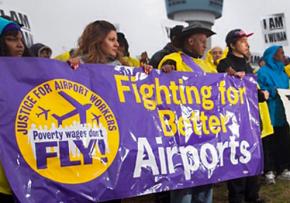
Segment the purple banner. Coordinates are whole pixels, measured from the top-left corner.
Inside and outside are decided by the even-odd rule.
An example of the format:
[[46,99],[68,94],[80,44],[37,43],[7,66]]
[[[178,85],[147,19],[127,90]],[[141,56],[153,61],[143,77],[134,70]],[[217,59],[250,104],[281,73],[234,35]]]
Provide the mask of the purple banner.
[[92,202],[123,198],[213,183],[241,177],[259,174],[263,170],[257,95],[257,84],[253,76],[247,76],[242,80],[223,74],[212,74],[176,73],[165,74],[155,70],[148,76],[140,68],[116,67],[105,65],[82,65],[75,71],[69,68],[68,64],[52,60],[27,58],[18,59],[0,58],[0,65],[0,157],[10,184],[18,199],[23,202]]

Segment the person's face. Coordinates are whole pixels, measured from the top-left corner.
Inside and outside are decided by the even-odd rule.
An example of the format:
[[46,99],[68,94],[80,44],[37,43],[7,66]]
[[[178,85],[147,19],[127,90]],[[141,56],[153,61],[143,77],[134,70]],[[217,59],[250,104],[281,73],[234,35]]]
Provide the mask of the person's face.
[[274,57],[275,60],[283,62],[285,61],[285,57],[284,52],[282,48],[279,48]]
[[48,58],[50,58],[51,54],[50,50],[48,49],[44,49],[39,53],[39,57]]
[[222,57],[223,53],[223,51],[220,47],[217,47],[213,48],[211,52],[213,57],[214,62],[215,62]]
[[243,37],[239,39],[238,39],[236,43],[232,46],[232,49],[236,52],[245,56],[248,56],[250,54],[249,50],[249,46],[247,37]]
[[188,40],[190,48],[192,52],[198,54],[199,56],[203,56],[206,49],[207,37],[205,34],[195,34],[191,36]]
[[9,56],[16,57],[21,57],[23,55],[25,47],[23,41],[23,37],[21,33],[22,32],[18,32],[18,34],[16,36],[8,35],[4,37],[4,40],[6,45],[8,49],[8,52]]
[[105,55],[107,55],[109,57],[116,57],[117,55],[119,44],[117,40],[117,35],[116,31],[111,30],[107,35],[101,45],[101,48]]

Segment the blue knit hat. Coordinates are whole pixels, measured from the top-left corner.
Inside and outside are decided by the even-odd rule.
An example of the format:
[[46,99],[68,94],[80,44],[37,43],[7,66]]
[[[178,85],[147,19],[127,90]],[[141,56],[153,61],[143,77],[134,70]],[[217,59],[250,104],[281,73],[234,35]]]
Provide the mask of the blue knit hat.
[[0,36],[4,33],[8,31],[14,30],[21,31],[21,29],[20,25],[14,22],[1,17],[0,18]]

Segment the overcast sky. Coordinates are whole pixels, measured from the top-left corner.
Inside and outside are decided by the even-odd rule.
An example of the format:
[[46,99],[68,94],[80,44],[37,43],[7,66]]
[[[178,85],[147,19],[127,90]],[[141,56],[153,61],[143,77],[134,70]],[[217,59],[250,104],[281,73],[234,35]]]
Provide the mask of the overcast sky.
[[[135,56],[139,54],[146,49],[150,55],[165,45],[167,41],[166,33],[163,25],[167,18],[165,6],[165,0],[65,0],[0,0],[0,8],[9,9],[13,9],[27,14],[31,24],[34,37],[34,42],[42,42],[52,47],[56,55],[75,46],[77,41],[83,29],[88,23],[98,19],[105,19],[119,26],[120,30],[125,33],[130,45],[130,53]],[[284,12],[286,16],[286,22],[290,22],[290,1],[286,0],[224,0],[223,16],[217,20],[213,28],[218,34],[212,38],[212,44],[215,45],[225,46],[224,39],[226,34],[230,29],[237,28],[241,28],[248,32],[253,32],[255,33],[250,40],[252,52],[261,52],[265,49],[262,36],[260,21],[263,16],[271,14]],[[290,49],[286,46],[286,52],[290,53]]]
[[[224,39],[228,31],[235,28],[241,28],[248,32],[254,32],[254,35],[249,38],[250,46],[252,52],[257,52],[262,53],[267,46],[263,42],[263,38],[261,26],[261,19],[265,16],[277,13],[285,13],[288,33],[288,37],[290,37],[290,24],[289,26],[290,18],[290,1],[288,0],[231,0],[224,0],[223,16],[217,20],[213,28],[217,33],[217,35],[213,37],[213,44],[225,45]],[[289,46],[285,47],[286,54],[290,55],[290,51]]]

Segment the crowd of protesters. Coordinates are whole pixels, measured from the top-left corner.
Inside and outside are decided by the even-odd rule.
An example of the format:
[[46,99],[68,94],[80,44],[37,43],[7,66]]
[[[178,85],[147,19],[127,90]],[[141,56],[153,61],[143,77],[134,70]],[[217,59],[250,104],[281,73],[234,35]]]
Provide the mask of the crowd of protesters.
[[[159,69],[165,73],[176,71],[203,73],[225,73],[242,79],[247,74],[257,74],[258,82],[258,94],[259,104],[266,104],[259,109],[268,113],[270,123],[264,123],[261,117],[261,128],[266,129],[270,125],[274,127],[269,131],[267,136],[262,139],[264,154],[264,176],[266,184],[275,184],[277,178],[290,180],[290,139],[289,126],[286,119],[284,107],[277,91],[278,88],[289,89],[289,83],[290,69],[289,60],[285,55],[282,46],[272,46],[266,49],[259,63],[260,68],[255,72],[249,61],[250,53],[248,39],[253,33],[248,34],[240,29],[231,30],[226,36],[225,42],[227,47],[223,50],[220,46],[213,46],[206,54],[207,46],[207,39],[216,33],[200,23],[191,23],[188,27],[176,26],[170,30],[170,41],[165,47],[158,51],[149,59],[147,52],[143,52],[139,59],[132,57],[129,51],[129,44],[124,33],[118,32],[110,22],[98,20],[87,25],[78,41],[78,46],[56,57],[57,60],[67,61],[72,69],[79,68],[79,64],[84,63],[99,64],[122,65],[136,67],[142,67],[146,73],[150,74],[152,68]],[[39,43],[32,45],[29,49],[25,44],[20,25],[7,17],[0,17],[0,56],[21,57],[39,57],[52,58],[52,49],[46,45]],[[228,199],[230,203],[255,202],[265,202],[259,195],[260,184],[258,176],[254,176],[228,181]],[[208,203],[212,202],[213,186],[209,185],[195,187],[156,194],[152,195],[156,202],[187,203],[196,202]],[[18,202],[11,190],[0,164],[0,198],[0,202]],[[109,202],[119,202],[127,200],[115,200]]]

